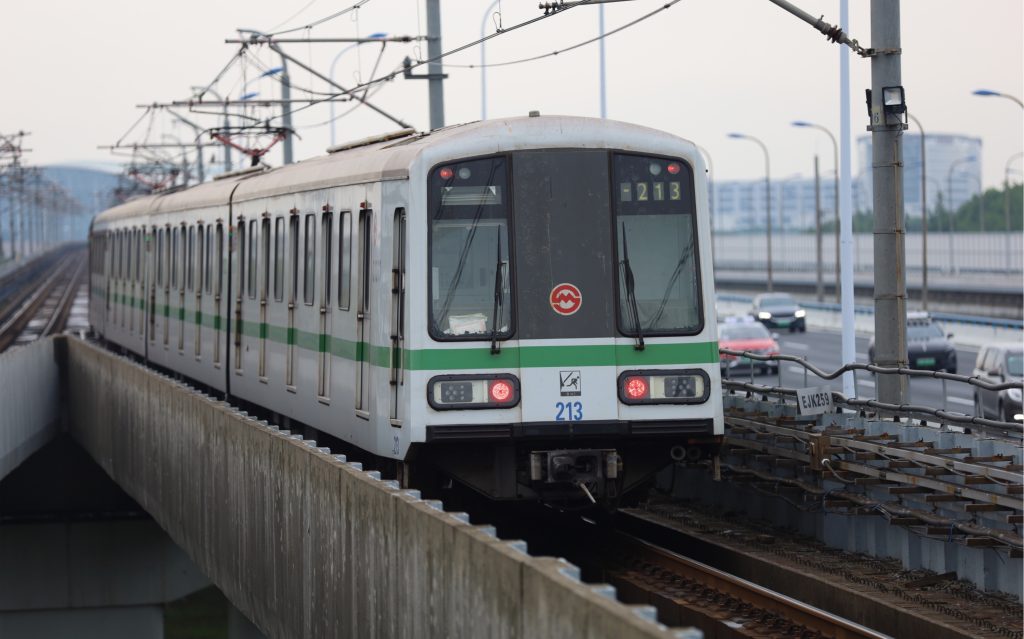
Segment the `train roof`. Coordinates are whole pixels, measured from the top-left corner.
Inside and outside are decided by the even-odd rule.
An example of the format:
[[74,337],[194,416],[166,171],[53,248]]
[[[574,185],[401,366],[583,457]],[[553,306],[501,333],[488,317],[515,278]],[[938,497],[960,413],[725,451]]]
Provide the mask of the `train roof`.
[[244,172],[182,190],[140,198],[101,213],[95,220],[100,225],[141,215],[167,213],[227,204],[231,197],[238,202],[329,187],[409,178],[410,169],[417,159],[423,159],[428,166],[457,154],[467,157],[526,149],[564,147],[587,148],[609,148],[673,154],[686,147],[697,163],[702,162],[691,142],[658,130],[638,125],[601,119],[569,116],[532,116],[496,119],[451,126],[426,133],[404,132],[341,147],[338,151],[292,164],[259,172]]

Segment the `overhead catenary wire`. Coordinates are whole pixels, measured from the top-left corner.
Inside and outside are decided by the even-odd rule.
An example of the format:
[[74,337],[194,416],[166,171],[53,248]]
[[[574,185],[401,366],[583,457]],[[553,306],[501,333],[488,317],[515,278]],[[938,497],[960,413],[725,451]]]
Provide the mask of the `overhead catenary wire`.
[[300,31],[310,29],[324,23],[359,9],[371,0],[361,0],[348,7],[305,25],[293,28],[265,34],[267,37],[271,37]]
[[485,68],[509,66],[535,61],[572,51],[606,38],[636,25],[670,8],[682,0],[671,0],[662,6],[642,16],[603,34],[581,42],[566,48],[553,51],[545,54],[509,61],[485,64],[467,64],[463,65],[447,63],[446,66],[454,68]]
[[[473,47],[492,39],[515,31],[552,17],[566,13],[569,9],[596,3],[598,0],[581,0],[574,3],[565,5],[562,9],[529,19],[498,32],[488,35],[452,49],[432,58],[418,60],[386,75],[357,85],[346,90],[332,93],[328,98],[334,98],[346,95],[353,96],[359,91],[376,84],[392,80],[402,71],[415,69],[424,66]],[[268,121],[283,118],[286,114],[290,116],[320,104],[322,101],[314,101],[286,112],[272,116]],[[680,1],[674,0],[670,4]]]

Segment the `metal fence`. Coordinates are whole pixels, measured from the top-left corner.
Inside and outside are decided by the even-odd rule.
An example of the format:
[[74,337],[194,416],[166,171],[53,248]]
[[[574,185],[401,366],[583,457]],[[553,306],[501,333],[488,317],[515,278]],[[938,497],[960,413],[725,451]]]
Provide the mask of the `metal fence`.
[[[1019,279],[1024,270],[1024,236],[1021,232],[1005,233],[953,233],[929,232],[927,237],[929,274],[986,273],[1015,276]],[[763,232],[751,233],[717,233],[714,239],[714,251],[716,270],[763,270],[766,263],[766,238]],[[816,267],[816,236],[812,233],[780,233],[775,231],[772,238],[773,269],[780,271],[813,272]],[[871,272],[873,268],[873,234],[857,232],[854,236],[854,271]],[[923,236],[919,233],[906,233],[906,260],[908,276],[922,272]],[[823,273],[835,275],[835,234],[823,234],[822,249]]]

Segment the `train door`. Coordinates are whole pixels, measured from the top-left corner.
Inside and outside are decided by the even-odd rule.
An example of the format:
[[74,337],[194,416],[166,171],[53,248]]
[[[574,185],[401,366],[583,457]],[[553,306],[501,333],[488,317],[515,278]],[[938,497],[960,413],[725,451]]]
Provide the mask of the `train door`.
[[268,329],[267,320],[267,309],[271,258],[270,213],[264,213],[261,221],[260,238],[260,268],[259,313],[259,340],[258,375],[261,380],[266,380],[267,334]]
[[297,300],[299,261],[299,235],[300,229],[298,208],[290,210],[288,244],[289,242],[289,270],[287,336],[287,354],[286,359],[285,382],[289,390],[295,391],[295,381],[294,377],[295,365],[295,308]]
[[321,220],[321,260],[323,273],[320,290],[318,354],[318,398],[322,401],[329,400],[331,361],[331,355],[330,348],[331,340],[329,316],[332,278],[333,248],[333,214],[329,205],[325,205]]
[[391,282],[392,299],[390,336],[391,350],[389,361],[390,375],[389,381],[391,389],[390,398],[390,419],[393,426],[401,426],[401,416],[399,412],[400,389],[404,382],[403,366],[405,291],[405,231],[406,217],[404,208],[397,208],[394,216]]
[[236,292],[234,314],[234,366],[236,373],[241,372],[242,368],[242,308],[245,279],[246,230],[244,218],[239,217],[237,221],[235,236],[237,244],[234,252],[235,260],[233,268],[237,274],[236,285]]
[[371,348],[369,341],[371,334],[368,325],[368,319],[370,315],[370,268],[372,263],[370,252],[372,244],[371,231],[372,210],[362,209],[359,216],[357,244],[359,248],[358,269],[359,286],[357,296],[356,332],[357,342],[356,350],[359,367],[357,379],[356,410],[360,416],[369,418],[369,394],[371,366],[370,358]]

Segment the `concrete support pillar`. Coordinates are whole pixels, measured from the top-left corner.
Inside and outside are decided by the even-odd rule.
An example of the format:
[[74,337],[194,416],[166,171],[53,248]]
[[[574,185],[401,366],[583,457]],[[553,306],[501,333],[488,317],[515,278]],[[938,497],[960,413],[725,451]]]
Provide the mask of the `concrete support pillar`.
[[163,639],[163,604],[177,599],[208,585],[208,581],[182,549],[177,546],[155,522],[147,519],[98,522],[27,523],[0,525],[0,623],[0,637],[7,639],[83,638],[112,639]]

